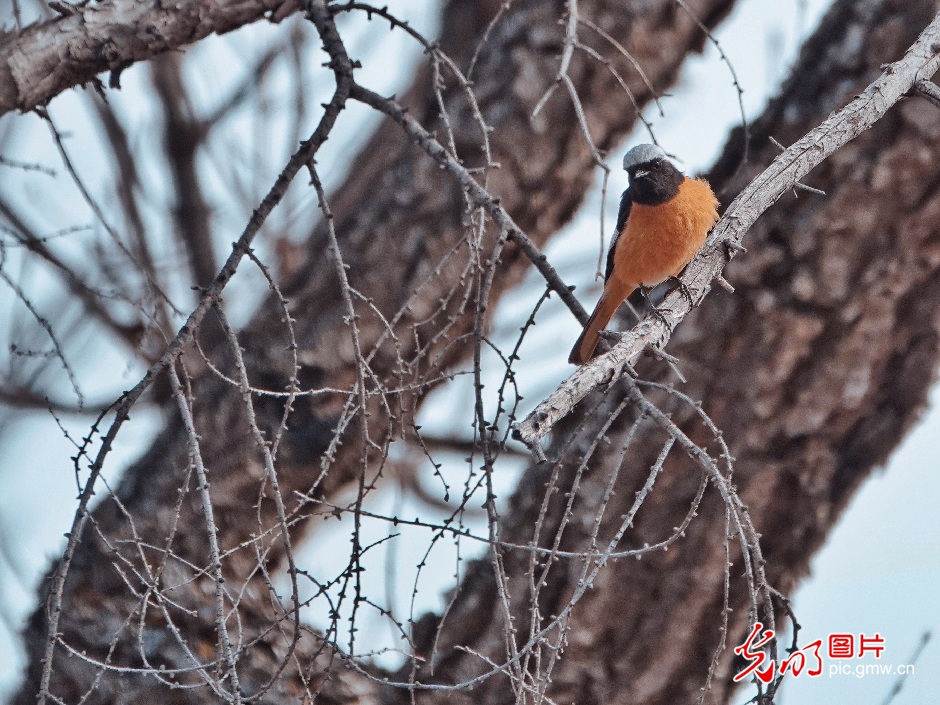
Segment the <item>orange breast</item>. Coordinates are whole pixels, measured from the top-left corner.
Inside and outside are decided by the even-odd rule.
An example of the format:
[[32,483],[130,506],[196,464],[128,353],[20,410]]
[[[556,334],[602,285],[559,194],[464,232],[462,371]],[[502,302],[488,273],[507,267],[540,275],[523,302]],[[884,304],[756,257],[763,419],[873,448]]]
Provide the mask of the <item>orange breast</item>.
[[703,245],[708,232],[717,220],[717,200],[708,184],[701,180],[687,178],[679,187],[679,193],[671,200],[661,205],[649,206],[633,203],[625,229],[618,240],[614,256],[614,270],[611,275],[632,289],[638,286],[654,286],[679,273]]

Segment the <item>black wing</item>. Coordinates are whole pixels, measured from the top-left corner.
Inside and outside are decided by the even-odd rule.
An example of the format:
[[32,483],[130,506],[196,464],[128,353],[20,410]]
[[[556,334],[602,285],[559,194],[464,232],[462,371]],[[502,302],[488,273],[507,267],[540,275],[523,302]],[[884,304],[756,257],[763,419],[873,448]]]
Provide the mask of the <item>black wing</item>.
[[626,225],[627,220],[629,216],[632,204],[632,196],[629,188],[622,193],[614,235],[607,255],[605,275],[605,283],[613,270],[614,262],[614,252],[619,238]]

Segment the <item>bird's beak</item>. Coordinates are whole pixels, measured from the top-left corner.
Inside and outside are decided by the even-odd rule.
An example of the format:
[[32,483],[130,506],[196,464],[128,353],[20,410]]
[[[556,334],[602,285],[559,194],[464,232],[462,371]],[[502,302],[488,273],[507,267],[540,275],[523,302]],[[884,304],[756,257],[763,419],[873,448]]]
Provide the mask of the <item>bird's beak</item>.
[[637,170],[635,173],[635,178],[644,178],[650,174],[651,173],[647,170]]

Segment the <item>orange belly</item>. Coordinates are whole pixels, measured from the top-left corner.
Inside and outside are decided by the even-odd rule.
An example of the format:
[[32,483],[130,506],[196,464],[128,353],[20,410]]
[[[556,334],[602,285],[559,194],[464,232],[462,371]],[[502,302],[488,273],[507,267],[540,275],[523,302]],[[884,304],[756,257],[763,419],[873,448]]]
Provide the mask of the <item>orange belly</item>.
[[614,267],[611,276],[619,279],[623,286],[631,290],[639,286],[654,286],[679,273],[703,245],[708,232],[717,220],[717,200],[706,182],[687,178],[679,187],[679,194],[664,204],[650,206],[634,203],[631,208],[626,228],[618,240],[614,254]]

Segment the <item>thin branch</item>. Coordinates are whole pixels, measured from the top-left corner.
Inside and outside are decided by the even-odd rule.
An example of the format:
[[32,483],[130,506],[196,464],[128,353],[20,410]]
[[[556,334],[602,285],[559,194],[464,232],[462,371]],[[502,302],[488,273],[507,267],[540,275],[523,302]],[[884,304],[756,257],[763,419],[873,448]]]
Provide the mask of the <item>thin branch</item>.
[[469,170],[452,157],[443,146],[394,100],[382,96],[355,83],[350,92],[351,97],[375,108],[400,123],[407,133],[432,157],[445,167],[455,177],[476,205],[483,207],[503,233],[520,248],[542,275],[548,284],[581,321],[586,321],[589,315],[545,257],[500,204],[500,199],[492,196],[476,182]]
[[56,566],[51,579],[48,604],[48,628],[39,693],[39,705],[45,705],[47,698],[53,697],[49,690],[54,662],[54,650],[58,640],[58,628],[61,617],[65,583],[81,535],[89,514],[88,506],[95,493],[95,486],[117,434],[129,416],[130,410],[159,374],[175,363],[187,342],[192,339],[205,317],[237,270],[239,264],[250,248],[251,243],[272,211],[280,203],[296,175],[314,156],[327,138],[349,95],[349,82],[338,74],[337,87],[314,133],[292,156],[261,203],[255,210],[218,275],[202,295],[199,302],[159,360],[152,364],[145,375],[131,390],[124,394],[116,405],[114,421],[102,439],[99,451],[90,468],[90,474],[80,494],[78,508],[74,516],[66,548],[62,558]]
[[138,342],[138,332],[136,326],[129,326],[121,323],[115,319],[101,301],[107,295],[89,285],[81,274],[75,271],[47,245],[44,238],[35,233],[4,198],[0,194],[0,214],[13,226],[9,231],[19,244],[49,264],[64,281],[70,294],[79,300],[90,315],[96,318],[105,328],[109,330],[131,350],[135,350]]
[[172,391],[185,426],[189,453],[189,462],[196,472],[198,490],[205,519],[209,546],[210,574],[214,584],[215,604],[215,625],[226,673],[231,681],[233,691],[232,700],[237,705],[241,703],[241,692],[232,645],[228,632],[225,615],[224,579],[219,544],[219,533],[214,517],[214,512],[207,472],[202,459],[199,441],[199,435],[193,419],[190,394],[185,391],[181,382],[174,363],[169,366],[169,373]]
[[937,107],[940,107],[940,87],[931,80],[923,79],[914,83],[914,90],[917,95],[926,99]]
[[50,322],[36,307],[21,287],[8,276],[3,267],[6,257],[5,248],[0,244],[0,279],[12,290],[16,297],[27,309],[36,321],[45,331],[53,347],[54,355],[61,363],[66,373],[72,388],[75,393],[79,410],[84,407],[84,397],[79,386],[78,380],[74,370],[66,358],[64,347],[54,331]]

